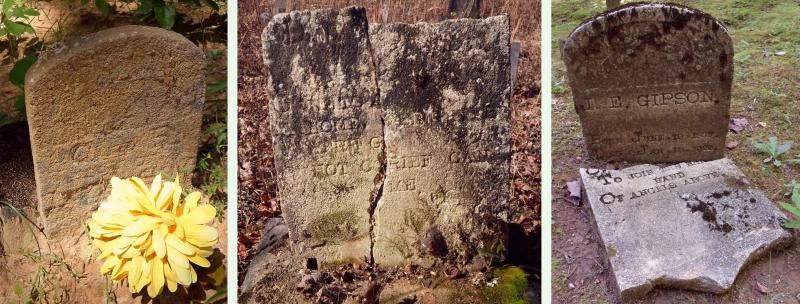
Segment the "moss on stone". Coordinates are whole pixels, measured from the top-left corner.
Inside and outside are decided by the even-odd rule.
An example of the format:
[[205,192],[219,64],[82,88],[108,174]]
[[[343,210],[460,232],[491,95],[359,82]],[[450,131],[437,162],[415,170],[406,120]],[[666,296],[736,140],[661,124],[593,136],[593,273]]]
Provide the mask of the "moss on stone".
[[340,242],[350,240],[357,236],[359,216],[353,211],[342,210],[324,214],[313,219],[307,227],[307,231],[312,238],[323,241],[332,242]]
[[492,271],[493,277],[497,278],[497,284],[494,286],[486,286],[482,291],[487,303],[496,304],[525,304],[530,302],[526,296],[526,291],[528,287],[528,275],[520,267],[509,266]]

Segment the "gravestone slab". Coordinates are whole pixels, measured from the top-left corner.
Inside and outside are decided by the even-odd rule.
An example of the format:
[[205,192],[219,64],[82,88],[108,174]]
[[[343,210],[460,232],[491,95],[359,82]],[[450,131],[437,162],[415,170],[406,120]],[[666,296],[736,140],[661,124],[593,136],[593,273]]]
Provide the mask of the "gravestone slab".
[[378,67],[378,82],[385,126],[386,171],[382,195],[375,212],[375,231],[374,255],[376,264],[397,265],[410,261],[424,265],[432,263],[435,258],[453,258],[467,264],[481,247],[487,248],[505,241],[503,223],[508,207],[510,180],[509,100],[510,96],[509,21],[505,15],[482,20],[464,19],[431,24],[378,24],[370,26],[370,36]]
[[205,62],[203,52],[183,36],[160,28],[137,26],[123,26],[102,31],[70,41],[35,64],[27,74],[25,88],[27,111],[40,211],[48,236],[73,235],[82,230],[91,213],[109,193],[108,181],[114,176],[123,177],[137,176],[148,178],[162,172],[172,174],[195,165],[205,92]]
[[658,163],[684,161],[713,160],[724,156],[733,72],[733,45],[727,29],[719,22],[703,12],[679,5],[653,3],[626,5],[586,20],[577,27],[562,44],[562,57],[566,65],[569,84],[573,92],[575,108],[579,116],[589,152],[600,159]]
[[363,8],[351,7],[339,10],[296,11],[275,16],[263,31],[262,38],[265,61],[268,72],[269,113],[280,202],[289,231],[293,251],[303,257],[318,259],[322,266],[342,262],[356,262],[371,258],[370,211],[380,178],[383,149],[383,129],[375,76],[376,71],[370,50],[366,14]]
[[729,159],[722,159],[713,161],[681,163],[662,168],[651,165],[641,165],[619,170],[580,169],[580,173],[584,188],[583,198],[591,207],[599,234],[606,250],[621,299],[628,300],[644,295],[656,286],[722,293],[729,290],[742,267],[766,252],[790,243],[793,235],[780,226],[780,220],[785,217],[762,192],[749,186],[747,179]]

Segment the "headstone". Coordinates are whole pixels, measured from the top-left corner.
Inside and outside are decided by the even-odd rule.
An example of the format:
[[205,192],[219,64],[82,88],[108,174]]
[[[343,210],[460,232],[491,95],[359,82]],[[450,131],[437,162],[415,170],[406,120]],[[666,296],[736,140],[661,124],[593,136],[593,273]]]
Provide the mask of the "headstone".
[[107,182],[113,177],[151,177],[160,172],[174,173],[193,166],[197,151],[205,91],[205,62],[203,52],[183,36],[160,28],[137,26],[123,26],[102,31],[70,41],[33,66],[27,74],[25,88],[27,111],[40,211],[48,236],[78,235],[91,213],[110,192]]
[[753,188],[737,167],[728,158],[713,161],[681,163],[662,168],[651,165],[641,165],[619,170],[581,169],[580,173],[584,188],[583,198],[590,205],[603,245],[606,249],[617,288],[623,301],[642,296],[656,286],[722,293],[731,287],[739,272],[746,264],[767,252],[792,242],[792,234],[780,226],[780,221],[785,217],[762,192]]
[[376,71],[370,50],[366,13],[363,8],[349,7],[341,10],[297,11],[276,15],[265,29],[262,36],[265,60],[268,72],[269,113],[280,202],[289,231],[293,251],[303,257],[319,261],[321,265],[349,262],[369,261],[371,245],[370,232],[371,215],[370,211],[380,178],[383,149],[383,128],[376,84],[374,77]]
[[510,183],[510,154],[509,101],[510,97],[509,20],[505,15],[482,20],[466,19],[447,21],[435,24],[379,24],[370,26],[370,36],[378,68],[378,82],[385,126],[386,171],[382,195],[375,212],[375,238],[374,251],[375,263],[383,265],[397,265],[410,261],[424,265],[438,258],[454,258],[467,264],[482,249],[490,250],[505,242],[503,225],[508,207]]
[[733,44],[726,28],[711,16],[697,10],[673,4],[650,3],[627,5],[591,18],[580,24],[562,44],[562,56],[567,68],[567,75],[590,154],[605,160],[620,160],[640,162],[665,162],[711,160],[724,157],[733,73]]

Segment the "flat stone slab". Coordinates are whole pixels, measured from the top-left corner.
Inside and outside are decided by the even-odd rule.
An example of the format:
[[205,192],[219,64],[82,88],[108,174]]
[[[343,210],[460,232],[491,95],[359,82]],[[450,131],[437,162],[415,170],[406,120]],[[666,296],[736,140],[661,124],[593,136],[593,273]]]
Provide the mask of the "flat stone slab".
[[381,163],[383,152],[383,127],[375,77],[376,72],[370,49],[366,13],[363,8],[350,7],[340,10],[296,11],[275,16],[265,28],[262,35],[265,62],[268,72],[269,114],[280,203],[289,231],[293,251],[301,257],[318,259],[322,267],[328,264],[370,261],[371,257],[371,207],[377,192],[375,184],[380,181]]
[[583,21],[563,42],[561,52],[567,68],[567,75],[574,97],[575,108],[580,119],[589,153],[603,160],[621,160],[646,163],[712,160],[724,157],[733,73],[733,44],[726,28],[712,17],[700,11],[675,4],[629,4]]
[[161,172],[171,174],[193,168],[196,158],[206,86],[204,53],[182,35],[161,28],[138,26],[123,26],[102,31],[72,40],[36,63],[26,75],[25,89],[27,112],[40,213],[48,236],[77,236],[84,229],[86,220],[110,191],[107,183],[113,176],[150,178]]
[[748,263],[771,250],[789,244],[793,238],[791,233],[780,226],[780,221],[785,217],[763,193],[749,186],[747,179],[729,159],[721,159],[716,161],[681,163],[662,168],[652,165],[641,165],[619,170],[579,169],[584,188],[583,199],[590,204],[598,230],[609,259],[620,297],[624,301],[642,296],[657,286],[723,293],[731,287],[740,270]]
[[398,24],[375,24],[370,27],[370,36],[378,68],[378,82],[385,126],[386,170],[382,196],[375,211],[375,234],[374,255],[376,264],[391,266],[412,262],[426,266],[438,257],[467,264],[481,250],[507,244],[504,231],[509,199],[510,179],[510,49],[509,19],[506,15],[481,20],[463,19],[436,23]]

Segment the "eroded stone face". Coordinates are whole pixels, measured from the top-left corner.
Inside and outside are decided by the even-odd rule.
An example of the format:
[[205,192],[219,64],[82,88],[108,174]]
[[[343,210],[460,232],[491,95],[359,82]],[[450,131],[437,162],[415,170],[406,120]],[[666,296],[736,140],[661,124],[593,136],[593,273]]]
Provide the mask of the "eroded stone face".
[[370,27],[370,36],[379,72],[380,99],[384,113],[386,152],[386,171],[382,196],[375,213],[375,232],[374,255],[376,263],[382,265],[398,265],[409,260],[424,265],[432,262],[435,257],[467,262],[478,253],[478,248],[504,242],[502,222],[508,207],[510,145],[509,126],[510,67],[508,17],[502,16],[479,20],[464,19],[433,24],[375,24]]
[[791,242],[793,236],[779,225],[784,216],[760,191],[749,186],[747,179],[729,159],[705,162],[681,163],[662,168],[651,165],[641,165],[619,170],[581,169],[580,173],[584,188],[583,198],[590,204],[598,230],[607,253],[621,299],[627,300],[642,296],[656,286],[689,289],[722,294],[730,288],[740,270],[748,263],[768,251]]
[[660,162],[711,160],[723,157],[729,114],[730,96],[733,73],[733,46],[726,28],[712,17],[694,9],[672,4],[632,4],[597,16],[585,21],[574,30],[562,45],[562,55],[567,67],[567,73],[589,152],[600,159],[645,162]]
[[36,178],[39,209],[49,236],[79,235],[91,213],[109,193],[108,181],[114,176],[150,178],[161,172],[170,174],[193,167],[196,157],[205,91],[205,60],[201,50],[179,34],[158,28],[138,26],[124,26],[106,30],[71,41],[34,65],[27,75],[25,87],[27,112]]
[[280,201],[294,251],[303,257],[318,259],[322,265],[343,262],[370,261],[370,209],[373,198],[376,179],[380,177],[383,148],[383,128],[375,78],[375,67],[370,53],[367,21],[364,8],[351,8],[339,10],[300,11],[276,15],[266,27],[262,36],[264,55],[268,72],[269,112]]

